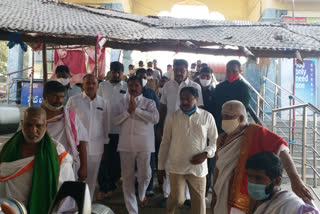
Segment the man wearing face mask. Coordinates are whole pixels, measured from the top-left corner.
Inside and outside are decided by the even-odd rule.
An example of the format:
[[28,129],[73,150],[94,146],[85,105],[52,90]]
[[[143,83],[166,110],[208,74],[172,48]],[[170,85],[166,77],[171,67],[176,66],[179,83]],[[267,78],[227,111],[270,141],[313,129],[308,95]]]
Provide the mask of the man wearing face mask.
[[[100,191],[97,198],[101,200],[105,197],[111,196],[117,186],[116,185],[119,180],[121,176],[120,161],[119,153],[117,152],[117,148],[119,139],[120,127],[113,124],[112,123],[109,135],[109,144],[105,145],[106,149],[105,157],[103,157],[101,164],[98,178],[99,182]],[[110,64],[110,79],[104,82],[100,83],[99,88],[97,94],[103,98],[107,104],[108,108],[108,113],[110,118],[114,117],[114,110],[118,108],[117,103],[126,96],[127,92],[127,83],[121,80],[121,76],[123,75],[123,64],[119,62],[115,61]]]
[[143,87],[143,91],[142,92],[143,96],[149,99],[152,99],[156,104],[157,109],[161,108],[160,107],[160,104],[159,99],[156,93],[153,89],[148,87],[148,80],[147,71],[145,69],[141,68],[136,71],[136,76],[140,79],[141,79]]
[[87,152],[87,166],[88,176],[86,180],[90,190],[91,198],[92,200],[94,195],[99,169],[99,167],[103,154],[106,154],[106,149],[105,145],[109,142],[108,132],[109,133],[110,120],[107,108],[107,105],[103,98],[97,95],[98,84],[98,80],[96,76],[92,74],[86,74],[83,79],[83,93],[72,97],[68,100],[67,106],[73,109],[76,113],[79,118],[87,131],[88,135]]
[[[175,209],[185,201],[185,186],[187,183],[191,194],[192,214],[206,214],[205,196],[206,186],[206,177],[208,170],[206,160],[214,156],[216,141],[218,135],[217,132],[214,118],[210,113],[197,107],[197,102],[199,95],[197,89],[190,87],[183,87],[180,92],[180,110],[173,113],[169,114],[166,120],[165,125],[163,138],[160,146],[159,157],[158,172],[160,179],[167,176],[165,171],[169,172],[171,190],[167,204],[167,213],[171,214],[175,213]],[[166,167],[167,161],[169,165]]]
[[28,214],[33,214],[48,213],[51,204],[60,186],[66,181],[74,181],[74,176],[72,166],[72,157],[67,153],[62,145],[52,139],[46,131],[47,127],[46,114],[45,110],[40,107],[29,107],[24,113],[22,125],[22,130],[18,131],[9,141],[0,145],[0,198],[8,197],[15,198],[23,203],[27,208]]
[[[214,102],[214,93],[215,89],[212,84],[213,78],[213,72],[211,68],[207,67],[203,67],[200,71],[199,76],[199,80],[202,90],[204,105],[203,109],[209,112],[214,116],[215,103]],[[207,199],[210,186],[211,188],[212,176],[215,163],[215,158],[208,158],[207,162],[208,164],[208,173],[206,183],[206,199]]]
[[66,105],[70,97],[81,93],[81,88],[75,85],[72,85],[70,82],[71,74],[69,70],[68,66],[64,65],[58,65],[55,72],[57,81],[61,83],[65,88],[65,95],[63,105]]
[[282,162],[290,180],[292,189],[298,196],[304,200],[311,200],[312,196],[298,174],[288,149],[287,144],[281,137],[261,126],[254,124],[248,124],[247,119],[247,115],[245,107],[240,101],[234,100],[225,103],[222,107],[222,128],[225,132],[220,134],[217,141],[216,162],[216,166],[214,171],[213,186],[212,206],[214,214],[243,214],[248,213],[250,205],[250,198],[247,189],[247,177],[245,167],[245,163],[250,156],[263,151],[269,151],[279,156]]
[[294,193],[288,191],[284,191],[280,188],[282,176],[283,167],[280,159],[275,155],[271,152],[261,152],[252,156],[247,160],[246,164],[246,168],[248,179],[248,192],[251,198],[256,204],[249,212],[253,214],[279,214],[283,213],[298,214],[320,214],[317,210],[297,197]]
[[[148,88],[146,87],[147,83],[147,72],[146,70],[142,68],[143,69],[139,69],[136,71],[136,75],[142,82],[143,88],[142,93],[144,97],[149,99],[153,100],[156,104],[157,109],[159,110],[160,105],[158,96],[156,95],[155,91],[150,88]],[[153,185],[154,171],[156,167],[157,158],[160,142],[155,140],[155,152],[151,153],[151,159],[150,164],[152,172],[152,176],[150,182],[150,183],[147,189],[147,196],[153,196],[154,194],[153,189]],[[156,124],[154,127],[156,128]]]
[[[200,85],[189,79],[188,78],[188,62],[183,59],[175,59],[173,64],[174,80],[170,80],[164,85],[160,102],[160,120],[157,129],[156,137],[157,135],[157,140],[161,142],[163,131],[164,124],[167,114],[174,113],[180,109],[180,97],[179,99],[180,90],[185,87],[192,87],[197,89],[199,95],[198,102],[197,101],[198,106],[203,106],[203,100],[202,93]],[[164,206],[168,197],[170,192],[170,187],[169,176],[168,174],[164,180],[163,186],[164,198],[162,205]],[[186,191],[187,196],[187,200],[190,198],[189,191]]]
[[121,166],[121,171],[123,179],[123,191],[125,200],[125,204],[129,214],[138,214],[138,208],[135,193],[135,166],[137,166],[137,173],[139,202],[141,206],[145,206],[147,201],[146,196],[146,190],[150,182],[151,176],[150,161],[151,153],[155,151],[154,144],[154,125],[158,123],[159,118],[159,114],[154,101],[143,97],[142,92],[142,80],[136,76],[128,78],[128,87],[129,95],[119,101],[118,107],[115,111],[115,116],[112,120],[113,124],[120,125],[120,136],[118,150],[120,152]]
[[223,132],[222,128],[221,127],[221,120],[222,122],[221,113],[222,105],[226,102],[232,100],[238,100],[242,102],[247,109],[247,105],[248,106],[250,98],[249,89],[247,85],[239,78],[239,76],[241,69],[241,65],[239,61],[235,60],[232,60],[227,63],[226,70],[226,74],[227,80],[221,83],[216,86],[215,94],[216,110],[215,117],[219,134]]
[[60,83],[56,81],[48,81],[44,86],[43,95],[44,99],[41,106],[46,112],[48,125],[47,130],[51,137],[55,140],[63,145],[68,153],[73,157],[73,165],[74,173],[79,181],[85,181],[87,177],[87,159],[86,142],[88,141],[87,132],[80,120],[74,111],[71,109],[63,106],[64,96],[65,90],[64,86]]

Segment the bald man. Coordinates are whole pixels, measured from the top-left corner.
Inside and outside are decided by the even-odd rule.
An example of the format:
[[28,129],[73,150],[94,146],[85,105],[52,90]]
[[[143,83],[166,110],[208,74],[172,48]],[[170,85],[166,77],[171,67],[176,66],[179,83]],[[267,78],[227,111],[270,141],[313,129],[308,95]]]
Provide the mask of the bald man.
[[72,157],[67,153],[62,145],[52,140],[45,130],[47,130],[46,113],[41,107],[30,107],[25,111],[22,126],[22,130],[18,131],[13,137],[0,148],[0,197],[12,197],[23,202],[26,206],[29,214],[47,213],[57,191],[64,181],[74,180],[74,176],[72,168]]
[[242,102],[236,100],[232,100],[225,103],[222,107],[222,128],[225,132],[220,134],[217,141],[216,164],[213,181],[213,188],[212,205],[214,214],[244,214],[249,212],[249,207],[254,209],[255,205],[250,200],[247,189],[247,178],[245,164],[248,158],[253,155],[263,151],[273,152],[275,155],[279,156],[290,179],[293,191],[300,197],[305,200],[311,200],[312,196],[299,176],[289,153],[286,142],[279,136],[263,127],[255,124],[248,124],[246,110]]

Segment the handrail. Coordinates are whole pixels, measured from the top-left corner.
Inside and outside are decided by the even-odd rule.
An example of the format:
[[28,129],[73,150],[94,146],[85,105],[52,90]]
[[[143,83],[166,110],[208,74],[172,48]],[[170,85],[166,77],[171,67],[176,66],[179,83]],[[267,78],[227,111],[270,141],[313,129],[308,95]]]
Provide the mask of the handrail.
[[[257,117],[260,118],[260,109],[261,101],[267,106],[269,107],[272,113],[272,131],[276,131],[277,119],[277,113],[283,111],[290,111],[289,116],[289,124],[295,124],[295,119],[292,120],[291,115],[294,109],[303,108],[302,118],[303,122],[302,133],[302,144],[298,146],[302,146],[301,159],[302,160],[301,165],[301,175],[304,182],[306,181],[306,167],[312,168],[314,176],[314,187],[318,186],[317,185],[317,178],[320,178],[320,174],[317,170],[317,165],[316,158],[319,157],[319,153],[316,150],[316,140],[313,140],[314,143],[312,147],[307,147],[307,138],[308,118],[307,109],[311,110],[313,113],[314,121],[315,121],[313,125],[314,129],[314,139],[319,134],[317,130],[317,115],[320,114],[320,109],[310,103],[306,103],[297,97],[293,95],[287,90],[283,88],[267,78],[268,77],[263,77],[262,95],[241,75],[242,79],[255,94],[257,107],[255,112]],[[290,106],[278,108],[278,92],[282,90],[289,95],[290,102]],[[268,81],[275,86],[274,97],[274,104],[272,105],[268,102],[265,96],[265,92],[266,86],[267,81]],[[313,165],[306,163],[306,148],[311,148],[313,153]],[[289,125],[291,127],[288,127],[290,131],[289,136],[289,141],[295,138],[294,130],[296,126],[292,127]],[[262,106],[262,120],[264,120],[264,106]],[[297,100],[299,103],[298,105],[294,105],[293,99]],[[254,121],[258,121],[254,116],[253,117]],[[293,151],[293,147],[291,145],[291,151]]]
[[294,95],[292,95],[292,93],[282,87],[275,83],[271,80],[264,76],[263,75],[264,80],[267,80],[268,81],[276,87],[286,92],[295,99],[302,103],[304,103],[304,101],[303,101],[299,98]]
[[299,104],[301,105],[297,105],[280,108],[274,109],[271,111],[276,112],[288,110],[299,108],[307,107],[309,105],[307,104]]
[[310,103],[308,103],[308,107],[311,109],[313,109],[311,110],[317,113],[320,114],[320,109],[317,108],[317,107]]
[[257,96],[265,102],[269,107],[271,109],[274,107],[270,106],[272,105],[267,102],[269,101],[266,101],[264,97],[261,95],[260,94],[246,79],[240,74],[241,79],[242,77],[242,81],[243,81],[255,92]]
[[[320,154],[314,147],[307,145],[305,146],[308,148],[310,148],[320,159]],[[294,145],[300,146],[304,146],[303,145],[298,143],[294,143]]]
[[[272,84],[279,89],[282,89],[280,90],[284,91],[296,100],[300,102],[301,103],[305,103],[304,101],[294,95],[290,92],[284,88],[275,83],[271,80],[268,78],[264,76],[263,75],[263,79],[266,80]],[[320,114],[320,109],[317,108],[317,107],[310,103],[306,103],[308,104],[308,109],[309,107],[312,111],[317,113]]]
[[264,123],[259,119],[261,118],[258,118],[256,114],[255,115],[254,111],[251,106],[248,106],[247,112],[248,110],[248,112],[251,116],[255,122],[257,124],[265,127]]
[[[320,179],[320,174],[311,164],[305,163],[305,165],[310,167],[314,172],[315,174],[316,172],[316,174]],[[302,165],[303,163],[299,161],[294,160],[294,162],[298,163]]]

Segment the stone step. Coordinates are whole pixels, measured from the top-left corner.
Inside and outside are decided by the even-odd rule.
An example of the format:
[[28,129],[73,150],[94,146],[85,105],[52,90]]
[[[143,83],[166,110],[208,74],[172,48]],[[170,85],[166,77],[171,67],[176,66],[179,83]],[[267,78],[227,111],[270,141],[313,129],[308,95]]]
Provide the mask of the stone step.
[[[152,197],[148,197],[148,202],[147,206],[143,208],[139,208],[139,213],[142,214],[161,214],[166,213],[166,209],[161,207],[161,203],[163,198],[158,187],[157,188],[157,184],[154,190],[156,194]],[[125,206],[124,202],[123,195],[121,188],[119,187],[114,193],[111,198],[102,200],[103,201],[97,201],[94,203],[99,203],[104,204],[112,209],[115,214],[124,214],[128,213]],[[183,205],[177,209],[175,213],[178,214],[190,214],[191,212],[191,208]],[[210,213],[212,212],[210,206],[211,198],[211,194],[209,191],[209,200],[206,204],[207,208],[206,213]]]

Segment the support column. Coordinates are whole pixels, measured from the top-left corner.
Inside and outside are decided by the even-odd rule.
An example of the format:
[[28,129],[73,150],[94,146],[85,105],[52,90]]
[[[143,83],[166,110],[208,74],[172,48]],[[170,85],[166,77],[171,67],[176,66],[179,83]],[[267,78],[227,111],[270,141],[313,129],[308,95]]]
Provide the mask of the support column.
[[[21,45],[15,45],[13,48],[9,49],[8,58],[7,74],[8,73],[10,73],[18,71],[23,69],[23,59],[24,53],[20,46]],[[18,73],[14,73],[16,74],[11,75],[9,101],[9,103],[15,103],[19,102],[18,97],[19,92],[18,89],[16,79],[21,78],[22,78],[22,72]]]

